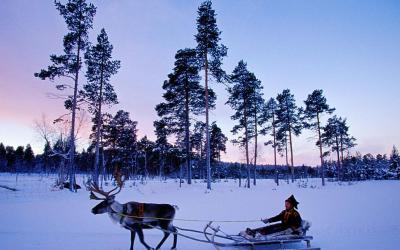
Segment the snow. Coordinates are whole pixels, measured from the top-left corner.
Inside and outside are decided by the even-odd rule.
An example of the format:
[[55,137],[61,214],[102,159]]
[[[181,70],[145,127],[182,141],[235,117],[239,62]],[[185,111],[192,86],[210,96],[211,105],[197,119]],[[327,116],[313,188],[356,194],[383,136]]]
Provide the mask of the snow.
[[[171,180],[166,181],[150,180],[146,184],[127,182],[125,187],[117,197],[120,202],[134,201],[172,204],[180,206],[175,218],[182,219],[226,220],[255,220],[275,215],[283,209],[285,199],[292,194],[299,200],[299,211],[303,218],[312,222],[312,226],[308,234],[315,237],[311,244],[324,250],[333,249],[397,249],[400,244],[400,197],[398,193],[400,189],[400,181],[373,181],[346,183],[328,182],[326,187],[320,187],[320,179],[311,179],[288,184],[283,181],[278,188],[272,180],[259,180],[257,186],[250,189],[239,187],[237,182],[232,180],[213,183],[213,190],[207,192],[205,183],[197,181],[191,186],[184,184],[180,189],[177,181]],[[65,190],[55,191],[50,187],[55,181],[55,176],[43,177],[36,175],[19,175],[17,183],[15,175],[0,174],[0,185],[6,185],[21,190],[16,192],[0,188],[0,246],[1,250],[30,249],[129,249],[130,236],[128,231],[113,223],[107,215],[93,215],[90,210],[99,202],[89,199],[89,192],[82,190],[75,194]],[[260,221],[251,223],[218,223],[224,231],[230,233],[237,233],[247,227],[258,227],[263,225]],[[195,242],[178,236],[178,249],[214,249],[211,245]],[[155,230],[145,230],[145,241],[154,248],[162,236],[162,232]],[[202,230],[206,222],[195,222],[175,221],[174,225]],[[169,249],[172,245],[172,236],[164,244],[162,249]],[[145,249],[136,237],[135,249]]]

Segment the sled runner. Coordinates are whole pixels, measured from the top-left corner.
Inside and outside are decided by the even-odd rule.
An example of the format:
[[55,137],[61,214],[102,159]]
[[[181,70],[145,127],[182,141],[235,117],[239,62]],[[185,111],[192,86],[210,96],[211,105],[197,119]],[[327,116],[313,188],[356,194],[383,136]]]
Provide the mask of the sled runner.
[[[212,225],[212,222],[208,223],[204,230],[204,235],[208,242],[214,245],[216,249],[226,248],[224,247],[243,249],[258,249],[268,247],[267,249],[283,249],[320,250],[320,248],[315,248],[311,247],[312,236],[307,236],[306,232],[311,225],[309,222],[303,220],[300,228],[295,231],[289,229],[269,235],[264,235],[258,234],[254,237],[243,232],[240,232],[239,235],[228,235],[221,230],[219,226],[216,227]],[[305,242],[305,246],[299,246],[301,242]]]

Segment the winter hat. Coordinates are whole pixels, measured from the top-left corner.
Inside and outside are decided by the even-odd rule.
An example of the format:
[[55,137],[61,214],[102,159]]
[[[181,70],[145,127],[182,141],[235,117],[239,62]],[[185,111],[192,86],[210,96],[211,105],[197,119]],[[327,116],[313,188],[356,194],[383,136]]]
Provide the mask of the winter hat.
[[292,204],[294,208],[298,209],[297,208],[297,206],[299,203],[292,194],[288,199],[284,200]]

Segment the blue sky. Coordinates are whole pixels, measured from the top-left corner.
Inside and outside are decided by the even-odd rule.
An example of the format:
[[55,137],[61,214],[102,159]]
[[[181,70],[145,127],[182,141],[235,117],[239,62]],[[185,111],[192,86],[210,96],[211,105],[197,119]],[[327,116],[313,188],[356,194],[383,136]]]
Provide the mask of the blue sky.
[[[212,2],[217,14],[217,22],[222,34],[222,41],[228,48],[228,57],[224,59],[224,69],[230,73],[241,58],[247,62],[249,67],[263,83],[265,97],[274,97],[285,88],[291,89],[299,105],[315,89],[323,89],[329,104],[337,109],[336,114],[347,118],[350,126],[350,133],[357,138],[358,146],[354,149],[363,153],[389,153],[392,145],[400,145],[399,121],[400,93],[400,1],[274,1],[218,0]],[[195,46],[196,12],[201,1],[142,1],[120,0],[116,1],[91,1],[98,7],[93,29],[90,33],[91,40],[95,39],[101,28],[105,28],[114,47],[114,56],[122,62],[121,70],[113,79],[120,103],[110,110],[124,109],[130,112],[133,119],[138,121],[139,135],[147,135],[154,140],[152,121],[157,118],[153,107],[162,101],[162,83],[173,67],[175,53],[178,49]],[[49,54],[62,52],[62,38],[66,32],[64,21],[58,14],[52,1],[2,0],[0,6],[0,141],[8,145],[32,144],[36,152],[40,151],[43,144],[33,130],[33,121],[39,119],[44,112],[51,120],[64,112],[61,101],[47,98],[46,93],[54,91],[53,84],[33,78],[33,73],[49,65]],[[318,152],[309,131],[294,140],[294,150],[295,164],[317,164]],[[228,95],[222,86],[212,84],[218,96],[217,109],[211,112],[211,120],[216,120],[228,137],[232,138],[230,131],[234,124],[230,119],[233,110],[224,105]],[[227,154],[222,158],[230,161],[243,160],[243,153],[229,144]],[[271,162],[271,150],[262,146],[261,163]],[[82,134],[81,146],[86,143]]]

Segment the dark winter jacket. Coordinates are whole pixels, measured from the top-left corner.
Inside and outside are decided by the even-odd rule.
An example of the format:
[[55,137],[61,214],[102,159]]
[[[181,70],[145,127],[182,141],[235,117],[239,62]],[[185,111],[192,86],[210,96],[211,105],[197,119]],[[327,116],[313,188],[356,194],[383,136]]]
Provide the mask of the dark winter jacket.
[[281,222],[285,228],[291,228],[294,230],[300,227],[301,226],[301,222],[302,220],[300,215],[298,211],[293,208],[289,210],[284,210],[278,215],[274,217],[268,219],[268,222],[274,222],[281,221]]

